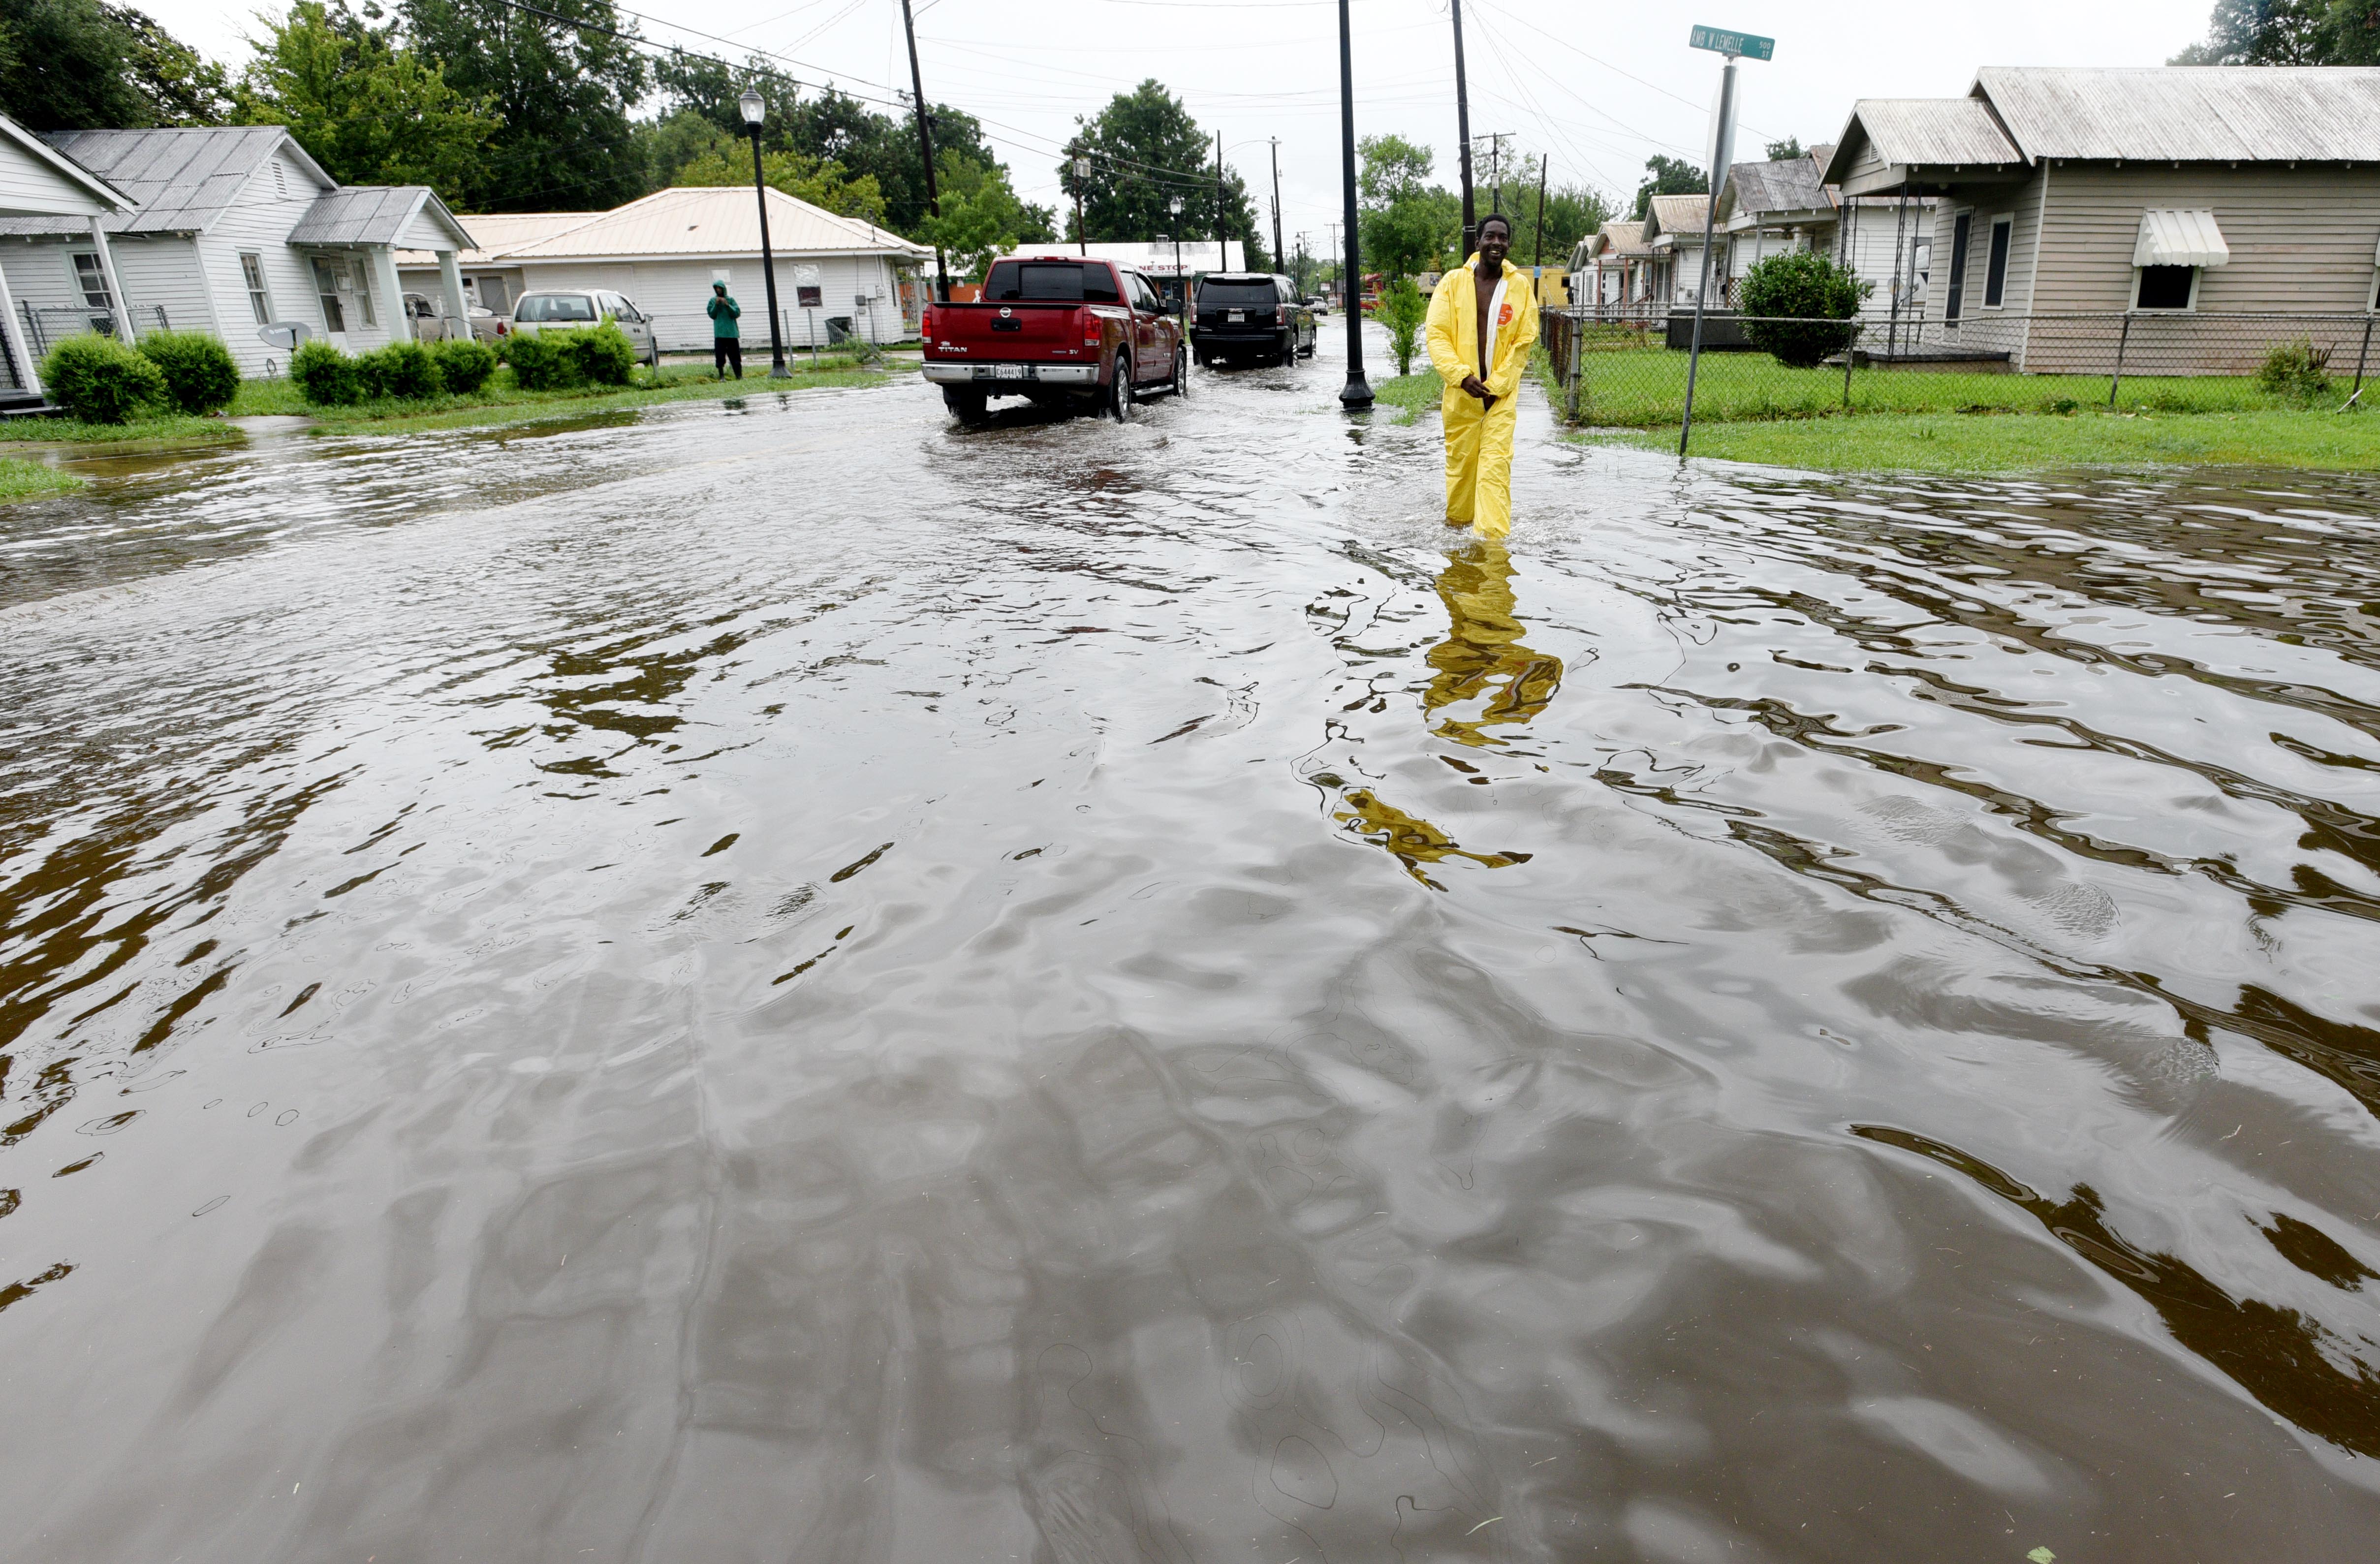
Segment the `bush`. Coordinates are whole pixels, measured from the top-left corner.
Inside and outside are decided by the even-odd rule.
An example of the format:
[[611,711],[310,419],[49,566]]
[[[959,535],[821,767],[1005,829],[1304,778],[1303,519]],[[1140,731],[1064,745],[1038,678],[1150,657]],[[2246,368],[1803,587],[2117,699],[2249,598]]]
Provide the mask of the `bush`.
[[50,396],[77,418],[91,423],[120,424],[140,416],[166,410],[170,406],[166,379],[156,364],[113,337],[86,332],[62,340],[43,358],[39,374]]
[[573,388],[584,383],[585,376],[577,355],[568,342],[572,333],[558,331],[545,331],[534,333],[514,333],[505,339],[504,357],[513,369],[516,383],[523,390],[542,392]]
[[424,345],[409,340],[392,343],[361,357],[357,365],[367,398],[417,400],[442,395],[446,389],[437,362]]
[[577,358],[582,378],[589,384],[622,386],[628,384],[637,361],[636,348],[617,326],[607,322],[591,330],[575,331],[569,333],[570,345]]
[[325,341],[315,339],[300,344],[290,358],[289,375],[307,403],[318,406],[346,406],[359,401],[363,395],[363,382],[357,361]]
[[1796,368],[1814,368],[1830,355],[1846,349],[1856,337],[1856,329],[1817,322],[1851,320],[1874,286],[1822,254],[1804,252],[1776,255],[1759,261],[1747,272],[1739,289],[1745,337],[1755,347],[1771,353],[1781,365]]
[[158,367],[164,377],[170,402],[183,413],[202,416],[229,406],[237,392],[240,378],[236,361],[223,342],[210,334],[198,332],[162,331],[140,339],[137,350]]
[[2279,398],[2301,404],[2308,404],[2326,394],[2331,390],[2327,369],[2330,354],[2328,347],[2316,349],[2308,338],[2304,337],[2273,346],[2256,377],[2261,389]]
[[1390,350],[1397,361],[1399,376],[1410,375],[1419,331],[1427,317],[1427,305],[1415,282],[1401,276],[1382,290],[1375,315],[1383,323],[1389,334]]
[[497,354],[487,346],[468,336],[460,336],[436,343],[431,350],[447,393],[457,395],[472,395],[481,391],[498,365]]

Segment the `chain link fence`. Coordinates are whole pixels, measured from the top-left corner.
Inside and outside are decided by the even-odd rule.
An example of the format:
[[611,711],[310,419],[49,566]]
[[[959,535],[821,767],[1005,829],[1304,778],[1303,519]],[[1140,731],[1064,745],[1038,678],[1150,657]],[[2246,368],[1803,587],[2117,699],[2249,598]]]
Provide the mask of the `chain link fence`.
[[[1980,313],[1966,320],[1790,320],[1714,311],[1706,314],[1693,412],[1698,423],[1868,414],[1953,412],[2072,412],[2092,406],[2157,412],[2221,412],[2360,406],[2369,376],[2380,373],[2374,340],[2374,314]],[[1575,307],[1545,310],[1542,333],[1565,421],[1588,426],[1653,429],[1683,418],[1693,317],[1689,311],[1629,315]]]
[[[37,363],[55,343],[68,336],[92,332],[104,335],[115,334],[115,313],[108,308],[38,307],[20,301],[18,307],[31,357]],[[127,313],[136,337],[172,328],[164,306],[132,307]]]

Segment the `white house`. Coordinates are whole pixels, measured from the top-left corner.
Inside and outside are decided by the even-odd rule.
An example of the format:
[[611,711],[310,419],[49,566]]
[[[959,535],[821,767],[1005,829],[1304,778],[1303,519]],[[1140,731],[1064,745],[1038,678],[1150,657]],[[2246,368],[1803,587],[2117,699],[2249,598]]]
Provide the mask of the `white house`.
[[[103,219],[133,209],[133,200],[59,152],[5,115],[0,114],[0,217],[30,217],[83,224],[103,278],[113,269]],[[0,274],[0,408],[40,406],[43,398],[38,376],[38,359],[20,322],[4,274]]]
[[[599,212],[557,212],[470,214],[467,220],[476,245],[456,254],[466,302],[506,316],[524,287],[524,269],[507,258],[511,250],[565,232],[606,215]],[[399,249],[395,261],[405,291],[437,298],[442,287],[439,258],[430,250]]]
[[269,372],[287,356],[258,334],[268,322],[295,322],[343,347],[365,351],[407,333],[394,258],[398,244],[438,255],[450,313],[462,314],[462,292],[454,257],[473,241],[435,194],[425,187],[340,187],[280,126],[54,132],[41,138],[50,148],[130,197],[134,208],[102,219],[102,233],[81,218],[55,214],[0,215],[0,273],[14,301],[14,321],[37,356],[60,336],[87,329],[138,333],[159,329],[197,329],[220,336],[247,374]]
[[[502,279],[516,299],[520,292],[599,287],[625,296],[653,321],[660,346],[667,352],[705,351],[713,334],[705,309],[714,281],[726,281],[743,309],[742,333],[747,350],[769,340],[765,281],[761,273],[759,205],[750,187],[669,188],[613,210],[501,244],[481,244],[472,275]],[[767,190],[771,248],[775,267],[781,333],[788,346],[830,341],[832,321],[868,340],[889,343],[916,336],[924,300],[919,269],[930,270],[931,250],[859,219],[831,212],[773,188]],[[427,280],[428,271],[407,257],[399,274]]]

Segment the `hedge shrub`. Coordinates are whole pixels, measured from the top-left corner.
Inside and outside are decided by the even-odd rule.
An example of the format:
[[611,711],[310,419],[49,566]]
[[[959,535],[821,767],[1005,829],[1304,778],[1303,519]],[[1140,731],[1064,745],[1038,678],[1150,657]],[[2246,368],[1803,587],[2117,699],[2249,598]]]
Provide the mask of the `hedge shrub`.
[[628,384],[638,359],[634,345],[617,326],[607,322],[590,331],[572,332],[571,346],[578,358],[582,378],[590,384],[624,386]]
[[171,404],[186,414],[204,415],[227,407],[236,396],[240,380],[237,363],[224,343],[209,333],[185,331],[158,331],[140,339],[137,350],[158,367],[163,374]]
[[442,395],[446,389],[438,363],[427,347],[415,340],[395,342],[362,356],[358,361],[358,370],[367,399],[420,400]]
[[113,337],[85,332],[60,341],[45,355],[39,372],[48,394],[75,418],[90,423],[120,424],[145,414],[165,411],[171,406],[166,377],[154,362]]
[[497,355],[487,346],[468,336],[460,336],[432,344],[431,351],[448,394],[469,396],[481,391],[498,365]]
[[[1814,368],[1830,355],[1847,348],[1857,335],[1855,327],[1824,324],[1828,321],[1849,321],[1874,286],[1820,253],[1802,252],[1771,256],[1750,267],[1741,285],[1740,296],[1745,337],[1755,348],[1769,352],[1785,367]],[[1753,317],[1786,317],[1790,320],[1759,320]]]
[[2330,392],[2328,367],[2330,348],[2316,348],[2307,336],[2273,346],[2256,375],[2260,387],[2277,398],[2306,406]]
[[299,345],[291,357],[288,375],[307,402],[318,406],[348,406],[361,400],[364,394],[363,380],[357,361],[328,343],[315,338]]
[[570,389],[584,384],[584,374],[577,356],[567,340],[573,333],[558,330],[529,333],[514,333],[505,338],[504,357],[512,368],[516,384],[525,391],[546,391]]

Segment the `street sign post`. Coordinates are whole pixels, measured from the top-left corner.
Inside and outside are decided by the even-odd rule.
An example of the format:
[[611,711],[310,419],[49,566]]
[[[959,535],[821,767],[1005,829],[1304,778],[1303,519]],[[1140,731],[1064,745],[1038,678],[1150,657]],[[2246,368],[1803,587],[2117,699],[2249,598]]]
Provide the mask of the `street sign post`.
[[1763,61],[1772,61],[1775,41],[1771,38],[1699,25],[1694,25],[1690,31],[1690,47],[1719,53],[1733,57],[1747,57]]
[[1774,39],[1696,25],[1690,31],[1690,47],[1723,54],[1725,60],[1710,152],[1712,163],[1707,200],[1679,449],[1682,464],[1687,455],[1707,294],[1711,281],[1713,243],[1717,212],[1730,162],[1736,106],[1735,81],[1738,57],[1773,60]]

